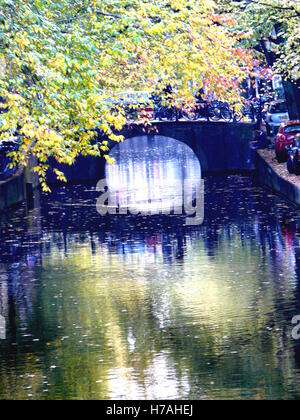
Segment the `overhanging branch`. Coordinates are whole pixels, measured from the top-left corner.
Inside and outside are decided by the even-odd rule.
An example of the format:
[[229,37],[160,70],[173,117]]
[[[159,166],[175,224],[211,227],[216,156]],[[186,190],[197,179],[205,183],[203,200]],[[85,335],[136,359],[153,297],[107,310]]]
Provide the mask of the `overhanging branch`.
[[296,13],[296,16],[292,16],[295,17],[300,17],[300,12],[293,6],[282,6],[278,4],[271,4],[264,1],[256,0],[246,0],[250,3],[252,3],[266,7],[272,8],[274,9],[286,11],[291,11]]
[[[87,16],[88,14],[86,13],[80,14],[85,10],[81,9],[74,15],[75,16],[65,19],[63,19],[56,22],[59,24],[68,24],[73,22],[79,18]],[[116,14],[97,10],[97,11],[94,12],[96,15],[105,17],[109,18],[120,19],[122,18],[122,16]]]

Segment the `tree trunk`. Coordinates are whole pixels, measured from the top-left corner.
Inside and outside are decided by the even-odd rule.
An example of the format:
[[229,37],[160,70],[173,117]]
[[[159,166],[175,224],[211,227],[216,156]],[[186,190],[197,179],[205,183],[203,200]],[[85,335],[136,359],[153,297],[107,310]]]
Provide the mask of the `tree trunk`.
[[294,83],[289,80],[285,80],[284,83],[285,93],[289,112],[290,118],[291,120],[295,120],[300,119],[300,80],[299,80],[295,83]]
[[[300,80],[293,83],[290,79],[283,82],[285,93],[287,103],[290,117],[291,120],[295,120],[300,119]],[[268,65],[273,66],[276,60],[276,55],[268,50],[264,41],[261,39],[260,45],[266,58]]]

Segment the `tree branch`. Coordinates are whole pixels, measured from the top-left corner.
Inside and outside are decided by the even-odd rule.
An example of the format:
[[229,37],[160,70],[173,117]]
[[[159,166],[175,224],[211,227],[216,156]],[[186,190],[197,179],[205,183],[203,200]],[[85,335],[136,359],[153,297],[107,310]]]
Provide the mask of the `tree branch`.
[[[88,16],[87,15],[87,13],[85,13],[80,16],[80,13],[83,12],[83,9],[79,9],[75,16],[57,21],[58,24],[67,24],[71,23],[80,17]],[[102,16],[117,19],[121,19],[121,16],[116,14],[101,11],[97,11],[95,12],[98,16]]]
[[293,6],[282,6],[278,4],[275,5],[258,0],[246,0],[250,3],[252,3],[266,7],[267,7],[280,10],[291,11],[295,12],[296,14],[297,15],[293,17],[300,17],[300,12]]

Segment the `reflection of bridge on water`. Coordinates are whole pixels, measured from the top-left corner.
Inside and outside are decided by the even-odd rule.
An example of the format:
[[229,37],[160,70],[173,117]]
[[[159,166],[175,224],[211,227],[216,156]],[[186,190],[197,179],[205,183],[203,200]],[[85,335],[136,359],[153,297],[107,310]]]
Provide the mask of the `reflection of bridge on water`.
[[[38,235],[37,231],[29,242],[27,228],[23,225],[24,231],[20,235],[17,242],[13,245],[11,236],[6,236],[7,240],[2,240],[0,246],[0,263],[5,264],[12,264],[17,260],[25,262],[28,267],[41,264],[43,256],[50,253],[51,247],[55,247],[63,253],[67,253],[72,244],[89,243],[93,252],[97,252],[98,248],[122,255],[149,250],[162,249],[167,261],[171,262],[176,259],[176,250],[182,250],[187,244],[202,238],[205,249],[212,257],[217,252],[219,241],[225,238],[231,240],[233,236],[238,235],[242,243],[260,242],[262,248],[278,249],[279,246],[284,248],[286,235],[295,239],[296,227],[295,222],[284,220],[284,208],[279,213],[270,213],[269,208],[276,208],[276,198],[266,197],[264,201],[255,202],[249,184],[250,178],[229,177],[230,186],[226,178],[221,182],[212,178],[207,178],[205,196],[206,217],[202,226],[186,227],[180,221],[183,216],[163,216],[144,217],[127,216],[123,217],[118,215],[103,217],[99,216],[94,208],[97,195],[94,187],[70,186],[55,190],[42,202],[42,215],[43,221]],[[265,212],[269,213],[268,218],[259,215]],[[248,223],[242,222],[248,218]]]

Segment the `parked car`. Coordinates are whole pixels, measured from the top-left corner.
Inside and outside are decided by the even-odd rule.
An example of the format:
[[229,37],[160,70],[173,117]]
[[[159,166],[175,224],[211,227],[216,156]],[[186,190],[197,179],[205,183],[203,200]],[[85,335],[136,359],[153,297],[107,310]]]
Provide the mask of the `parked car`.
[[287,147],[288,158],[287,161],[287,168],[290,174],[291,173],[295,173],[296,175],[300,175],[300,134],[298,134],[294,139],[291,145]]
[[293,120],[295,121],[290,121],[281,125],[278,133],[275,139],[275,149],[276,155],[278,162],[283,162],[288,158],[287,149],[292,143],[295,138],[300,132],[300,120]]
[[271,103],[268,108],[266,114],[265,119],[267,131],[268,135],[273,135],[277,134],[278,130],[282,123],[289,121],[289,115],[287,105],[285,101],[283,100],[279,100],[281,101],[276,101]]

